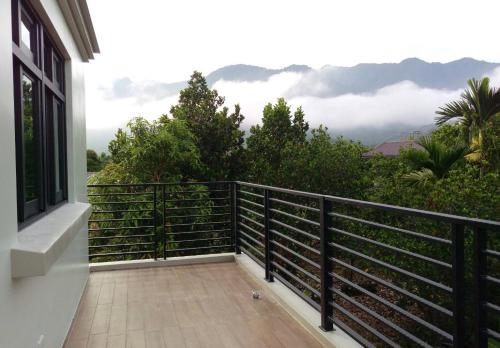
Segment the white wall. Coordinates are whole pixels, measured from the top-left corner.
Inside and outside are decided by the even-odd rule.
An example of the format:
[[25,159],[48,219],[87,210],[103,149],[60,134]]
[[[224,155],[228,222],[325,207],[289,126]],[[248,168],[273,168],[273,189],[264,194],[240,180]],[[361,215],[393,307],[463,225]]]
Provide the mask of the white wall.
[[[52,267],[47,275],[13,280],[11,277],[10,248],[18,239],[16,194],[15,143],[12,63],[11,0],[1,0],[0,5],[0,174],[0,347],[13,348],[34,348],[41,334],[45,336],[43,348],[61,348],[88,277],[88,242],[85,225],[63,254]],[[86,149],[85,138],[84,82],[83,77],[84,67],[56,0],[40,0],[49,15],[71,58],[71,63],[66,63],[67,94],[68,156],[69,185],[68,190],[70,202],[85,201]]]

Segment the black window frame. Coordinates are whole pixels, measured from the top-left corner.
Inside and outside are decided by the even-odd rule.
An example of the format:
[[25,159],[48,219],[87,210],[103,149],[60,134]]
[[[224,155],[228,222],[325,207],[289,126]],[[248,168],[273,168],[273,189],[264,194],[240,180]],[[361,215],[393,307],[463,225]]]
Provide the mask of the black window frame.
[[[65,97],[65,74],[64,70],[65,60],[55,46],[48,32],[32,7],[24,0],[12,0],[12,39],[14,88],[16,155],[17,196],[18,220],[20,229],[67,201],[68,192],[67,147]],[[26,167],[24,129],[23,77],[27,76],[32,81],[33,105],[33,130],[35,147],[34,158],[36,162],[36,198],[26,203],[26,187],[25,183]],[[22,42],[22,21],[30,23],[30,48]]]

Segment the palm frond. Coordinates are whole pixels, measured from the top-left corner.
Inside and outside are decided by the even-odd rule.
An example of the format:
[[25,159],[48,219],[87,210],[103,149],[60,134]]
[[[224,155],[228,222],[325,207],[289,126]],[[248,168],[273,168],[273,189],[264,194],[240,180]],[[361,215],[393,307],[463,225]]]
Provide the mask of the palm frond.
[[429,169],[425,168],[418,171],[413,172],[402,176],[402,178],[407,184],[411,186],[415,186],[423,188],[427,186],[431,183],[435,181],[436,179],[433,172]]

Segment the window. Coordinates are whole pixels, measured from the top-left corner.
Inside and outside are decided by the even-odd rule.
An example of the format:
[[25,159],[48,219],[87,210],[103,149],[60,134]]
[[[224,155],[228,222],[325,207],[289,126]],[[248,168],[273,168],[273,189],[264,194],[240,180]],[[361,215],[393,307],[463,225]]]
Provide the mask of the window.
[[14,99],[15,105],[17,190],[18,210],[18,220],[22,223],[48,210],[67,199],[66,126],[64,84],[64,61],[52,42],[53,42],[42,24],[25,1],[12,0],[13,22]]

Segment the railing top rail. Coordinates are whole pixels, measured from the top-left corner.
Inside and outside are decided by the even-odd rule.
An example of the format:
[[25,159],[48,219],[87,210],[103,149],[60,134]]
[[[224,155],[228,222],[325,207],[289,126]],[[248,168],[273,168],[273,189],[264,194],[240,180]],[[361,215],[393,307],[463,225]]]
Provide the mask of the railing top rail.
[[236,181],[238,185],[270,190],[287,194],[291,194],[309,198],[314,198],[319,199],[323,198],[330,201],[362,207],[378,209],[395,213],[409,215],[447,222],[450,223],[457,223],[470,226],[481,227],[496,231],[500,231],[500,221],[496,221],[465,217],[456,215],[428,211],[385,204],[334,196],[281,188],[265,185]]
[[178,182],[156,183],[105,184],[89,184],[86,186],[91,188],[106,187],[119,187],[136,186],[138,187],[153,186],[196,185],[227,184],[234,183],[245,186],[270,190],[276,192],[295,195],[308,198],[320,199],[322,198],[334,202],[362,207],[382,210],[400,214],[410,215],[418,217],[433,219],[449,223],[456,223],[474,227],[481,227],[496,231],[500,231],[500,221],[496,221],[472,218],[449,214],[422,210],[391,205],[335,196],[327,195],[283,188],[266,185],[251,183],[240,181],[206,181],[204,182]]
[[87,187],[95,188],[102,187],[116,187],[139,186],[163,186],[186,185],[200,185],[223,184],[227,184],[234,183],[234,181],[207,181],[203,182],[179,182],[151,183],[130,183],[108,184],[87,184]]

